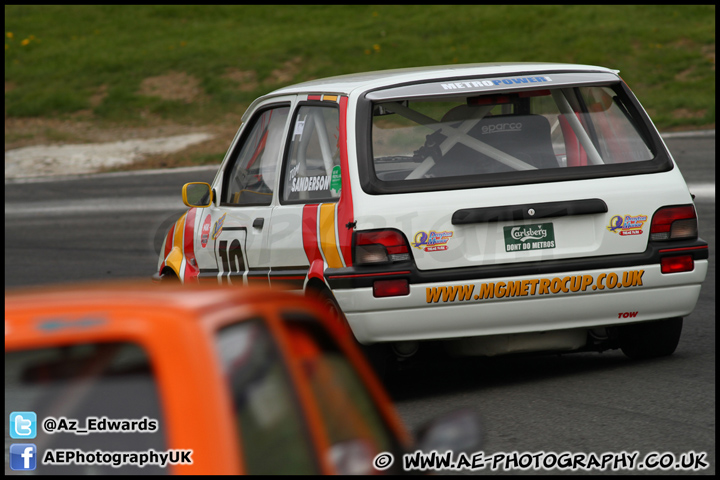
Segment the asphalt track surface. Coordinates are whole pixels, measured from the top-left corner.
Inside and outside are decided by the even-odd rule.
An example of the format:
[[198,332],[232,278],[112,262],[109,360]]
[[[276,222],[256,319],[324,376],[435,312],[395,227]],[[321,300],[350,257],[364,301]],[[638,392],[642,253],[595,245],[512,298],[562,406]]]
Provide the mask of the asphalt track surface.
[[[627,360],[620,351],[544,356],[428,360],[389,378],[386,385],[408,427],[414,429],[446,412],[464,408],[473,409],[482,417],[485,455],[501,452],[541,452],[593,454],[639,452],[639,459],[652,452],[680,455],[689,452],[704,453],[709,468],[697,471],[653,470],[562,471],[553,473],[715,474],[715,135],[666,136],[666,141],[695,197],[700,220],[700,236],[710,244],[710,266],[696,310],[686,318],[680,343],[673,357],[638,362]],[[180,188],[187,181],[212,181],[215,169],[188,169],[184,170],[110,174],[5,183],[5,289],[12,287],[125,278],[149,278],[155,271],[162,236],[173,221],[186,210],[180,199]],[[508,473],[551,473],[517,469]],[[503,473],[486,469],[471,473]]]

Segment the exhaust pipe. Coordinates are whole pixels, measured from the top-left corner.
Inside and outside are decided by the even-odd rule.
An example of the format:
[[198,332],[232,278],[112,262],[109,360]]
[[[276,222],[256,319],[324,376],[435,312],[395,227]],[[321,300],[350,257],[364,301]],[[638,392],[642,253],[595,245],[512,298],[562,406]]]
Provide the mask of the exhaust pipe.
[[416,354],[419,348],[419,342],[415,341],[400,341],[392,344],[392,350],[395,355],[401,359],[406,359]]

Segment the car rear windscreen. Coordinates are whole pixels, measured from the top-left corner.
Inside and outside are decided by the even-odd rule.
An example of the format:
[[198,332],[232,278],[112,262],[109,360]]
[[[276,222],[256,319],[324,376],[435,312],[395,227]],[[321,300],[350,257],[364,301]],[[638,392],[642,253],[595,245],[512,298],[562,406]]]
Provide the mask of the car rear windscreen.
[[364,183],[375,187],[374,193],[423,191],[527,183],[639,173],[670,168],[667,161],[656,156],[659,148],[650,135],[646,117],[636,106],[619,81],[607,85],[549,88],[542,84],[534,90],[455,94],[379,100],[371,103],[372,119],[369,137],[371,164]]

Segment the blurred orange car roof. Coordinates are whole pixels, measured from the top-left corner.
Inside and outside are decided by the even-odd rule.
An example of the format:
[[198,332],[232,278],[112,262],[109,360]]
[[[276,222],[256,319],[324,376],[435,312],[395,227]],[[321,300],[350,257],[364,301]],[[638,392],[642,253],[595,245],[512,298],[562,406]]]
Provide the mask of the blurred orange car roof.
[[[183,321],[186,325],[213,323],[223,311],[236,317],[239,309],[251,309],[241,316],[248,317],[262,310],[275,310],[279,306],[300,306],[311,309],[314,302],[300,295],[295,295],[276,288],[203,285],[155,284],[144,280],[131,280],[23,288],[5,291],[5,350],[65,342],[85,341],[91,338],[134,338],[144,330],[144,337],[163,335],[169,321],[176,325]],[[336,325],[328,322],[320,310],[316,310],[318,319],[335,334],[339,333]],[[128,315],[134,312],[142,312],[142,324],[128,321]]]
[[[254,287],[220,286],[157,284],[146,281],[132,281],[128,281],[59,285],[30,287],[5,290],[5,310],[12,309],[39,307],[51,307],[61,308],[67,305],[109,306],[133,305],[163,308],[178,308],[197,311],[226,302],[233,304],[263,301],[275,301],[287,299],[287,293],[277,289],[269,289],[265,287]],[[38,298],[42,298],[42,303],[38,304]]]

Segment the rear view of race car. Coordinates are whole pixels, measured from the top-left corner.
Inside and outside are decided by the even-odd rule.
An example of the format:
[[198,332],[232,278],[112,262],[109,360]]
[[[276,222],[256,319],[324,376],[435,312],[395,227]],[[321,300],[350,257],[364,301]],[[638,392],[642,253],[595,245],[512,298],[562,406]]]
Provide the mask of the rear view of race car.
[[360,342],[395,342],[398,352],[412,352],[418,341],[442,338],[452,353],[490,355],[524,351],[622,348],[629,357],[642,357],[671,354],[678,344],[683,318],[694,309],[707,268],[708,245],[698,238],[697,214],[681,174],[645,112],[616,72],[599,69],[595,71],[548,71],[428,81],[370,91],[358,103],[358,163],[362,193],[355,196],[354,278],[348,269],[328,274],[335,294]]

